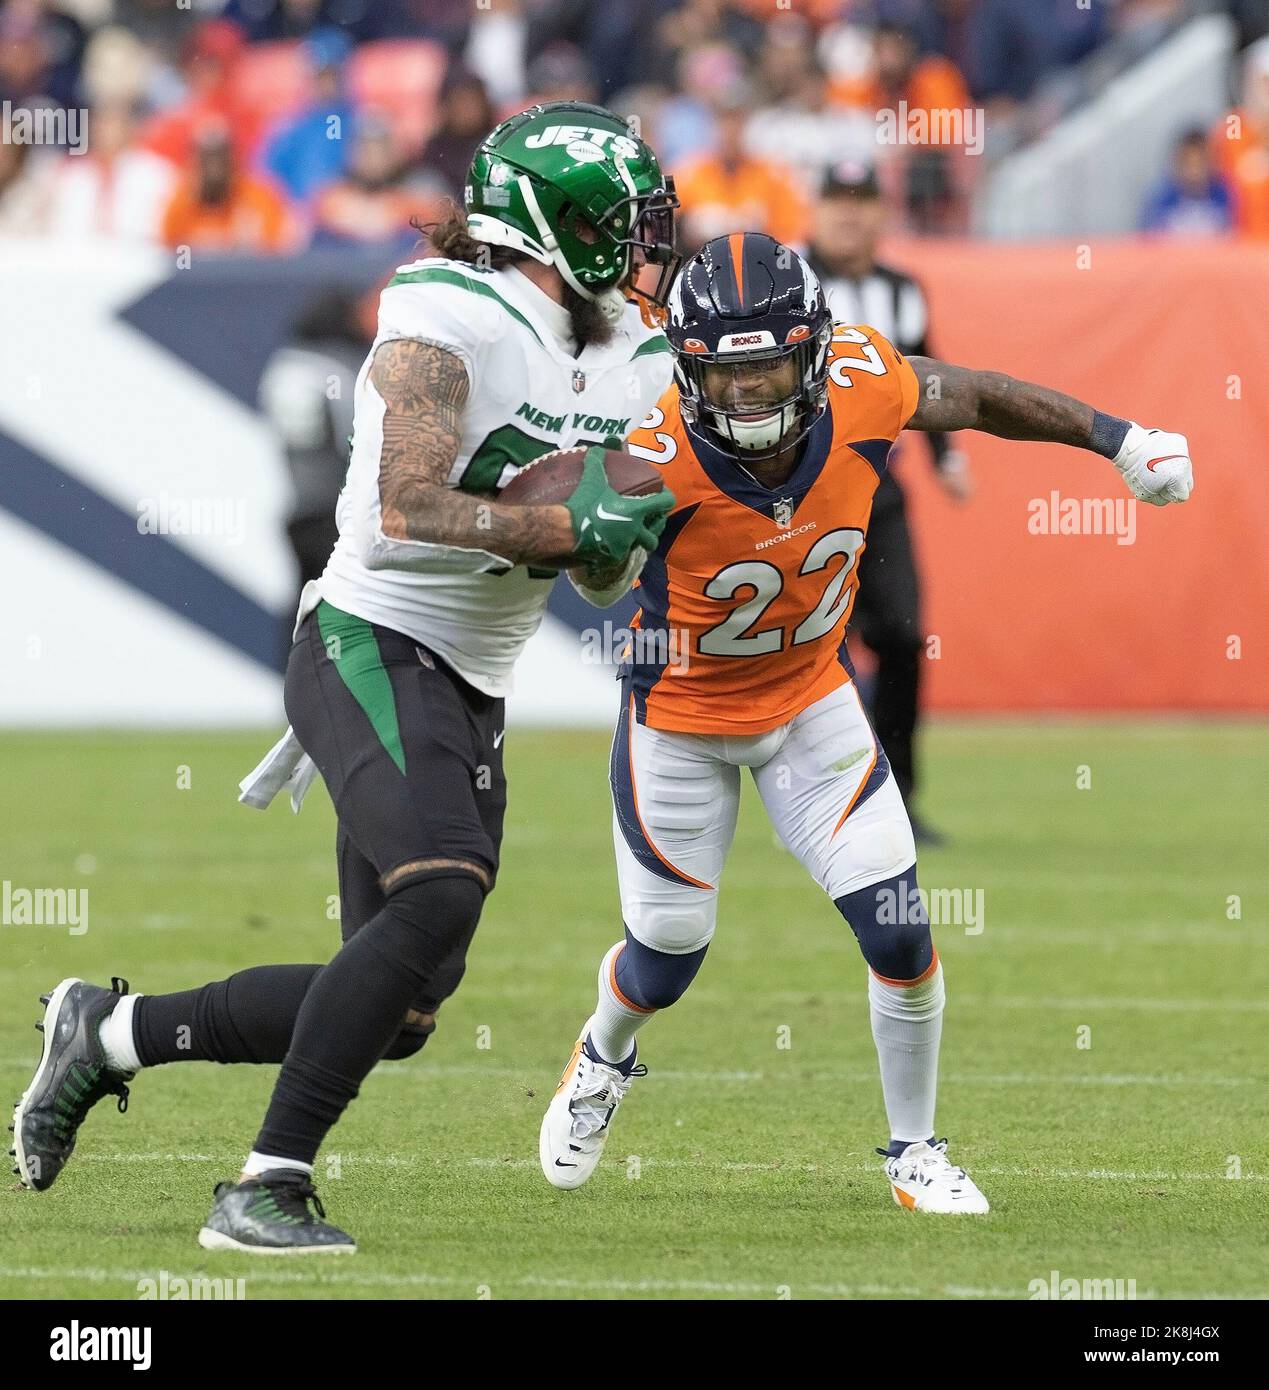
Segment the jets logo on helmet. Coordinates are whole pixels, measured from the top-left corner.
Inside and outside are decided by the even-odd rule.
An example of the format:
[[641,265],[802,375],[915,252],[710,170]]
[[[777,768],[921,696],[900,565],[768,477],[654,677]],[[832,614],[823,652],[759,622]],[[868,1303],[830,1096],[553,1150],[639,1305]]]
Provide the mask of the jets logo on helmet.
[[671,178],[663,174],[655,153],[609,110],[582,102],[562,102],[535,106],[500,124],[482,143],[473,160],[465,190],[468,229],[473,237],[491,244],[507,246],[555,268],[575,291],[599,304],[611,318],[624,312],[626,291],[642,292],[632,283],[636,272],[645,262],[661,268],[657,283],[646,297],[661,307],[680,263],[674,251],[673,214],[678,205]]
[[571,153],[574,146],[585,146],[599,150],[602,158],[605,144],[614,158],[633,160],[639,157],[639,143],[625,134],[615,134],[607,129],[570,125],[551,125],[525,138],[525,147],[538,150],[552,145],[564,145]]
[[742,463],[769,458],[800,443],[825,408],[832,320],[819,279],[798,254],[764,234],[740,233],[712,240],[686,262],[669,296],[667,334],[674,352],[681,413],[687,426]]

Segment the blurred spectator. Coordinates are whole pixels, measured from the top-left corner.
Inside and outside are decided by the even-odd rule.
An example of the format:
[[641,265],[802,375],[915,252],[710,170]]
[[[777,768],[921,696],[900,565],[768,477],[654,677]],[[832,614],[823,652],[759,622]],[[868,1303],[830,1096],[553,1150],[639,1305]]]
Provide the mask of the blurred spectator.
[[322,573],[338,534],[335,518],[336,504],[348,467],[356,378],[376,332],[378,288],[359,299],[344,290],[331,290],[308,307],[297,325],[294,339],[270,357],[260,383],[260,407],[274,428],[284,452],[293,487],[293,503],[286,530],[299,570],[299,587]]
[[667,91],[658,105],[656,116],[659,143],[655,146],[664,168],[675,169],[685,160],[708,152],[714,129],[711,103],[744,80],[745,62],[739,50],[724,43],[709,43],[683,52],[679,57],[674,90]]
[[813,78],[816,70],[811,28],[802,15],[787,14],[769,24],[755,46],[748,50],[756,61],[756,79],[763,102],[769,105],[798,100],[805,84]]
[[252,42],[305,38],[323,25],[339,23],[341,7],[326,0],[229,0],[223,11],[223,17],[235,22]]
[[[707,45],[723,45],[738,52],[759,55],[771,32],[763,23],[724,0],[686,0],[682,4],[669,6],[656,26],[647,53],[647,71],[636,75],[648,80],[663,80],[670,74],[681,70],[681,60],[686,53]],[[680,79],[680,89],[691,92]],[[768,16],[776,7],[771,5],[767,12]]]
[[739,86],[717,103],[715,152],[675,169],[676,190],[683,206],[681,236],[685,249],[696,249],[714,237],[742,230],[765,232],[783,243],[801,247],[807,235],[807,212],[803,194],[790,174],[777,164],[749,156],[744,149],[744,130],[753,103],[750,89]]
[[315,206],[314,244],[341,245],[379,244],[404,250],[416,242],[419,234],[410,226],[411,218],[418,212],[424,222],[440,212],[440,198],[421,208],[419,196],[401,183],[401,158],[390,124],[379,115],[369,113],[359,118],[354,129],[347,175],[320,191]]
[[[685,25],[694,30],[692,42],[698,42],[720,30],[717,20],[692,25],[692,11],[704,9],[721,18],[727,6],[717,5],[683,4],[683,0],[623,0],[619,3],[587,3],[583,0],[529,0],[530,48],[535,51],[561,41],[573,44],[587,55],[597,77],[600,103],[608,105],[613,95],[633,83],[654,78],[673,65],[673,57],[662,65],[653,58],[659,46],[657,30],[664,16],[670,14],[676,26]],[[523,8],[516,0],[515,10]]]
[[135,144],[140,119],[136,108],[126,100],[102,101],[87,112],[88,150],[84,155],[66,155],[59,161],[51,187],[46,228],[56,236],[96,236],[157,242],[164,214],[179,176],[169,161]]
[[756,156],[778,161],[793,171],[807,190],[816,188],[829,164],[845,157],[871,163],[877,156],[877,125],[872,114],[863,107],[845,108],[827,103],[827,79],[817,68],[811,68],[798,84],[795,96],[763,108],[750,120],[747,130],[747,148]]
[[85,39],[83,27],[76,18],[45,5],[42,0],[11,0],[0,11],[0,100],[9,100],[15,104],[72,106],[75,102]]
[[481,78],[457,66],[448,74],[440,101],[439,122],[416,166],[416,173],[430,184],[442,188],[456,199],[461,199],[467,173],[479,142],[499,121]]
[[572,44],[558,43],[549,46],[530,63],[526,76],[528,91],[527,103],[547,103],[559,101],[597,102],[598,89],[594,71],[586,56]]
[[1212,235],[1231,231],[1233,224],[1233,206],[1230,191],[1223,177],[1216,173],[1208,146],[1208,135],[1201,128],[1184,132],[1175,146],[1172,171],[1150,195],[1142,214],[1141,225],[1143,231],[1173,235]]
[[233,71],[246,43],[238,26],[221,19],[202,23],[188,36],[181,55],[181,74],[186,86],[185,98],[177,105],[159,113],[141,133],[145,146],[180,168],[185,168],[192,156],[195,132],[209,121],[219,121],[229,129],[236,156],[244,161],[252,155],[258,136],[255,119],[237,101],[233,86]]
[[0,236],[33,236],[43,232],[46,221],[49,178],[53,157],[31,145],[0,140]]
[[286,204],[268,183],[242,171],[237,163],[229,133],[225,125],[211,121],[194,136],[195,154],[192,172],[172,197],[162,223],[162,239],[167,245],[220,253],[257,253],[278,252],[288,249],[294,235]]
[[921,57],[916,31],[899,22],[878,25],[873,34],[872,59],[869,70],[862,80],[840,80],[830,86],[830,99],[841,105],[864,107],[872,112],[882,109],[897,109],[903,102],[908,111],[963,110],[971,105],[970,94],[961,73],[948,58],[934,55]]
[[346,138],[355,121],[355,108],[345,94],[343,70],[351,45],[347,37],[338,29],[326,28],[316,31],[304,46],[313,68],[313,98],[305,110],[282,124],[265,142],[261,164],[281,188],[299,203],[306,203],[319,188],[342,175],[347,165]]
[[96,30],[86,47],[80,78],[79,100],[94,105],[104,102],[127,102],[138,106],[156,97],[162,105],[164,82],[161,61],[135,34],[119,25],[108,25]]
[[179,5],[170,0],[115,0],[113,7],[115,22],[129,31],[156,54],[175,56],[188,36],[192,21],[189,5]]
[[1236,228],[1241,234],[1262,238],[1269,237],[1269,38],[1262,38],[1250,47],[1244,56],[1241,106],[1223,118],[1212,132],[1212,151],[1217,169],[1225,176],[1233,192]]
[[1102,0],[1094,0],[1082,5],[1066,0],[979,0],[971,21],[969,50],[974,60],[969,82],[976,97],[982,100],[1025,101],[1048,71],[1078,61],[1092,51],[1107,33],[1109,5]]
[[518,104],[525,87],[525,69],[529,27],[520,0],[499,0],[491,8],[479,10],[473,17],[470,34],[464,53],[465,68],[483,80],[489,98],[500,109]]
[[440,42],[453,53],[461,52],[471,28],[475,11],[487,9],[492,0],[409,0],[338,0],[339,11],[353,35],[360,42],[399,37],[429,38]]

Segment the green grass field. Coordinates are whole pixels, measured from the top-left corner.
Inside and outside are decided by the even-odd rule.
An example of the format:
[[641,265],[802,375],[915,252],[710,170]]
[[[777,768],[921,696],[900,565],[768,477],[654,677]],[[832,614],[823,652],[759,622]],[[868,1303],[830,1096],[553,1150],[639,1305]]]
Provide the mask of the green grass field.
[[[605,736],[511,734],[511,810],[499,888],[487,907],[464,984],[420,1057],[379,1067],[333,1136],[316,1176],[331,1216],[360,1240],[353,1260],[280,1262],[205,1254],[195,1242],[215,1180],[234,1174],[260,1123],[275,1068],[169,1066],[138,1076],[126,1116],[104,1102],[88,1120],[67,1173],[43,1196],[8,1186],[0,1203],[0,1292],[11,1298],[135,1298],[140,1278],[245,1275],[248,1298],[928,1297],[1019,1298],[1048,1276],[1135,1280],[1139,1297],[1269,1296],[1268,1021],[1266,727],[1248,725],[946,726],[928,735],[926,809],[954,842],[921,860],[925,887],[983,890],[986,929],[935,928],[949,983],[939,1127],[994,1204],[986,1219],[918,1217],[894,1207],[872,1147],[886,1138],[865,1002],[865,968],[845,924],[773,838],[749,787],[710,956],[691,992],[641,1035],[650,1077],[630,1094],[595,1179],[574,1194],[552,1190],[537,1171],[538,1120],[591,1003],[597,958],[619,933],[610,843]],[[254,963],[327,959],[335,945],[332,811],[320,788],[297,819],[278,804],[265,816],[235,805],[236,783],[274,736],[5,735],[0,879],[89,889],[89,930],[0,925],[0,1058],[9,1101],[24,1087],[38,1054],[37,995],[68,973],[104,982],[114,972],[147,994],[190,986]],[[1076,790],[1079,766],[1091,769],[1091,789]]]

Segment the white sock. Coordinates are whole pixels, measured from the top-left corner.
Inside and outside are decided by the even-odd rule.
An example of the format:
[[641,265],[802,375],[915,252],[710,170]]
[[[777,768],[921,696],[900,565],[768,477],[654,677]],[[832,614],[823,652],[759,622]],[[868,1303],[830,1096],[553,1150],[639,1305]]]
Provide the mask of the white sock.
[[291,1159],[271,1156],[252,1151],[244,1163],[241,1171],[251,1177],[255,1177],[272,1170],[285,1169],[301,1171],[311,1176],[313,1171],[313,1164]]
[[872,1030],[878,1056],[884,1099],[892,1141],[917,1142],[933,1136],[939,1050],[945,995],[942,965],[937,962],[932,973],[918,984],[902,986],[884,983],[870,971],[868,989]]
[[144,996],[137,994],[129,994],[123,996],[99,1026],[99,1035],[110,1070],[120,1073],[133,1073],[143,1066],[137,1053],[133,1033],[133,1014],[137,1001]]
[[617,957],[625,945],[624,941],[615,944],[603,958],[598,975],[598,1000],[589,1034],[592,1047],[599,1056],[614,1064],[620,1064],[629,1058],[634,1047],[635,1033],[652,1015],[653,1011],[634,1009],[615,991],[613,980],[613,967]]

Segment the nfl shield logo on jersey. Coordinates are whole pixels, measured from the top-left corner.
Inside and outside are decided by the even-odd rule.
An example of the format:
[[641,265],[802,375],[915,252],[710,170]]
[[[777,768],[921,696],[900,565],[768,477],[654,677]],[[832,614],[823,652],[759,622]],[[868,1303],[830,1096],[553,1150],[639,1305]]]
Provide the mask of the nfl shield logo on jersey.
[[575,393],[581,393],[585,390],[586,384],[586,376],[584,371],[578,370],[574,370],[572,374],[572,388]]
[[782,498],[773,503],[773,513],[776,524],[783,528],[790,527],[793,516],[793,504],[792,499]]

